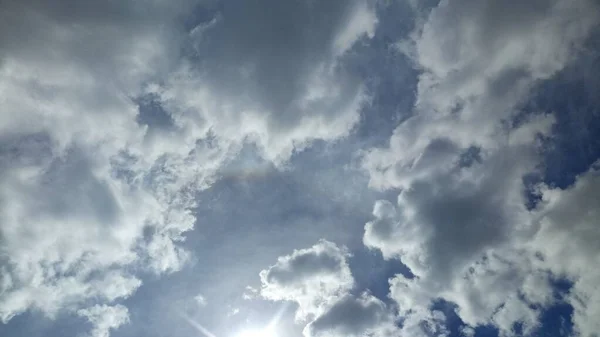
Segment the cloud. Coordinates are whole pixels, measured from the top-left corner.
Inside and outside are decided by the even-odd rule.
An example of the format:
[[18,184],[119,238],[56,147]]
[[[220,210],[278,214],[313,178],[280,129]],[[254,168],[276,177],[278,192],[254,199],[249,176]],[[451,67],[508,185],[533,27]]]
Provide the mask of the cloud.
[[[127,311],[115,303],[132,295],[142,283],[138,273],[164,274],[180,270],[193,256],[179,245],[197,221],[193,212],[197,190],[208,189],[217,178],[217,171],[241,149],[245,142],[257,142],[265,158],[281,163],[316,139],[332,140],[347,135],[357,120],[364,96],[361,80],[346,70],[341,59],[357,40],[372,36],[377,19],[365,1],[295,2],[284,4],[278,1],[236,2],[224,0],[208,21],[198,21],[197,12],[213,10],[211,2],[186,0],[101,3],[90,1],[29,1],[5,1],[0,16],[0,172],[0,261],[0,317],[4,323],[24,311],[37,310],[51,318],[65,312],[78,312],[96,325],[94,335],[105,335],[124,321]],[[119,318],[107,322],[100,317],[105,311]]]
[[194,299],[198,305],[198,306],[203,307],[205,307],[208,303],[206,299],[203,295],[199,294],[195,296]]
[[276,264],[260,272],[260,277],[262,285],[261,294],[266,299],[296,301],[299,305],[297,319],[304,319],[311,315],[318,315],[325,308],[345,294],[353,287],[354,283],[347,261],[348,253],[344,248],[340,248],[328,241],[322,240],[311,248],[296,250],[290,255],[279,257]]
[[[133,295],[142,284],[142,275],[178,272],[195,257],[181,245],[195,225],[199,191],[210,189],[219,178],[245,181],[288,164],[293,156],[318,140],[333,141],[352,135],[370,98],[363,79],[349,64],[355,52],[378,33],[379,20],[374,2],[365,0],[295,1],[260,0],[252,1],[153,0],[116,2],[11,0],[3,2],[0,20],[0,319],[5,323],[26,311],[37,311],[50,318],[73,313],[92,324],[92,336],[105,336],[128,321],[128,309],[118,303]],[[305,336],[374,335],[448,335],[445,316],[431,307],[438,298],[454,303],[468,335],[476,325],[493,324],[506,336],[514,334],[516,324],[527,334],[538,328],[543,310],[555,302],[551,280],[564,277],[574,284],[565,299],[574,308],[573,321],[580,335],[590,335],[600,329],[595,319],[600,313],[597,286],[600,276],[589,267],[600,263],[597,243],[597,171],[592,169],[578,178],[576,184],[563,190],[543,185],[527,191],[522,179],[541,170],[544,147],[556,126],[553,111],[528,111],[528,95],[538,84],[551,80],[576,58],[600,20],[598,4],[592,0],[478,1],[446,0],[429,9],[412,1],[417,26],[411,36],[393,46],[405,54],[420,72],[412,115],[397,126],[386,147],[365,151],[362,163],[375,190],[397,191],[398,199],[377,201],[372,220],[365,225],[363,244],[382,253],[385,259],[400,259],[413,273],[389,279],[391,304],[358,290],[348,264],[349,250],[324,240],[310,248],[296,250],[260,273],[261,289],[246,296],[298,303],[297,320],[305,323]],[[364,192],[356,190],[350,196],[327,190],[324,195],[346,201]],[[315,193],[337,184],[339,177],[317,177],[324,182]],[[239,154],[246,148],[259,148],[256,162]]]
[[582,336],[592,336],[600,327],[595,317],[600,313],[600,308],[597,304],[600,293],[597,286],[600,281],[600,273],[589,267],[597,264],[600,258],[600,247],[597,242],[599,237],[597,220],[600,205],[598,163],[595,163],[589,171],[579,176],[574,185],[564,190],[558,189],[544,188],[543,195],[543,205],[539,210],[540,217],[538,221],[539,229],[531,243],[532,249],[542,256],[540,263],[541,267],[549,269],[556,275],[567,278],[574,283],[569,295],[568,301],[574,308],[574,326]]
[[398,258],[411,269],[413,279],[399,274],[390,281],[391,296],[399,306],[401,314],[410,322],[429,321],[434,299],[441,298],[457,304],[457,314],[468,325],[495,324],[503,335],[512,335],[514,324],[520,323],[525,333],[532,332],[539,325],[540,309],[552,304],[550,280],[554,268],[540,266],[539,256],[529,247],[529,240],[538,235],[537,212],[529,209],[523,180],[526,175],[537,172],[541,159],[541,139],[551,136],[554,119],[551,111],[523,111],[522,107],[531,89],[541,81],[548,80],[578,57],[576,53],[599,22],[597,3],[589,1],[543,1],[525,3],[484,1],[442,1],[419,23],[411,38],[398,44],[421,71],[413,115],[398,126],[390,140],[389,147],[371,150],[364,156],[364,166],[370,175],[372,188],[400,190],[397,202],[379,201],[374,205],[374,220],[366,224],[363,240],[366,246],[380,250],[386,258]]
[[395,329],[393,312],[382,301],[367,293],[363,293],[357,296],[350,293],[354,285],[354,281],[349,268],[347,260],[349,256],[345,248],[341,248],[329,241],[321,240],[311,248],[296,250],[291,254],[279,257],[277,263],[269,268],[260,272],[260,276],[262,285],[261,294],[264,298],[272,300],[283,300],[296,302],[299,306],[296,315],[296,320],[308,322],[303,331],[304,336],[386,336]]
[[13,316],[28,309],[38,309],[50,316],[54,316],[60,309],[73,306],[83,299],[98,297],[108,301],[129,296],[141,284],[140,280],[126,272],[123,267],[134,263],[139,256],[136,250],[137,240],[142,234],[145,219],[158,215],[150,209],[156,204],[150,197],[110,178],[107,173],[94,167],[85,155],[77,151],[71,151],[62,158],[36,159],[42,162],[30,164],[26,162],[31,153],[20,155],[6,167],[0,180],[0,198],[2,202],[2,253],[3,263],[2,278],[12,280],[3,288],[0,304],[0,312],[3,320],[7,321]]
[[[447,168],[436,163],[432,169],[438,171],[410,181],[410,186],[401,192],[395,205],[387,201],[379,201],[374,208],[375,220],[366,224],[365,229],[364,242],[367,246],[381,250],[386,258],[399,257],[410,268],[412,273],[419,277],[443,280],[454,273],[460,273],[473,257],[482,253],[485,249],[500,245],[514,233],[527,230],[521,227],[527,219],[528,213],[521,187],[521,177],[534,168],[535,161],[527,155],[533,153],[533,149],[527,151],[523,146],[492,153],[481,154],[481,163],[475,163],[468,167],[460,167],[459,151],[454,151],[454,158],[448,159]],[[419,159],[423,163],[430,154],[425,151]],[[432,156],[438,161],[441,156]]]
[[342,55],[359,39],[373,34],[377,21],[373,9],[364,1],[343,1],[337,0],[324,2],[294,1],[283,3],[272,0],[261,0],[252,2],[225,1],[210,21],[202,22],[190,33],[189,39],[193,47],[192,60],[171,77],[164,85],[155,87],[154,92],[159,95],[178,125],[185,125],[196,132],[210,130],[218,137],[231,141],[251,140],[257,143],[265,157],[279,163],[317,139],[332,140],[347,135],[359,119],[359,110],[365,98],[360,79],[344,68]]
[[304,329],[304,336],[319,336],[387,336],[395,329],[391,312],[382,301],[368,294],[363,294],[359,297],[348,295],[339,300],[327,311],[310,323]]
[[102,305],[96,305],[90,308],[78,310],[77,313],[80,316],[85,317],[88,321],[94,325],[94,327],[90,334],[90,337],[109,337],[109,331],[129,322],[128,309],[121,305],[112,306]]

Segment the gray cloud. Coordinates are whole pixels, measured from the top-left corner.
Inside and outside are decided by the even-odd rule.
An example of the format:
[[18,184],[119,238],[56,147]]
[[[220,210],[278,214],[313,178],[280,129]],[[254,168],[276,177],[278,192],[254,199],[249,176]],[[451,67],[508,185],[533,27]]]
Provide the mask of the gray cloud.
[[348,253],[343,249],[330,242],[322,240],[311,248],[296,250],[290,255],[280,257],[276,264],[265,270],[261,271],[260,276],[262,285],[261,294],[265,298],[273,300],[284,300],[295,301],[300,305],[296,318],[301,319],[319,314],[328,306],[346,293],[353,287],[354,283],[347,261]]
[[265,298],[272,300],[286,300],[296,302],[299,306],[296,315],[297,321],[308,321],[302,333],[307,336],[386,336],[396,331],[393,311],[380,300],[368,293],[363,293],[357,296],[350,293],[354,285],[354,281],[347,263],[348,253],[343,249],[330,242],[322,240],[311,248],[296,250],[290,255],[279,257],[277,263],[260,273],[262,286],[261,295]]
[[359,297],[348,295],[337,302],[326,312],[317,318],[305,327],[304,332],[305,336],[385,336],[394,330],[393,318],[390,312],[381,301],[367,294],[364,294]]
[[[461,168],[458,163],[458,154],[454,158],[454,166],[449,165],[446,172],[439,172],[411,181],[411,185],[398,196],[397,207],[386,201],[382,201],[376,204],[374,212],[376,220],[366,225],[364,241],[367,246],[380,249],[385,257],[400,257],[416,276],[438,279],[440,283],[445,283],[448,276],[455,272],[460,273],[466,261],[483,252],[484,249],[502,244],[516,231],[523,220],[528,217],[520,187],[520,177],[534,167],[534,163],[522,153],[522,147],[493,154],[489,157],[484,155],[483,163]],[[440,166],[434,166],[434,170],[440,171]]]
[[[357,40],[371,36],[377,20],[365,1],[313,3],[298,1],[285,5],[277,1],[224,3],[216,17],[187,32],[184,21],[211,3],[185,0],[170,2],[149,0],[98,3],[93,1],[34,1],[3,1],[0,16],[0,168],[1,273],[0,316],[4,323],[24,311],[38,310],[51,319],[62,313],[80,313],[96,326],[95,334],[104,335],[120,325],[121,319],[109,324],[93,315],[95,305],[117,308],[114,302],[130,296],[141,284],[137,272],[166,273],[180,270],[192,257],[180,244],[197,221],[193,213],[197,191],[209,188],[217,178],[216,172],[238,152],[245,141],[256,141],[263,149],[264,156],[280,164],[314,139],[335,139],[348,134],[358,118],[358,110],[364,97],[360,80],[345,70],[339,59]],[[120,310],[119,317],[127,316],[127,311]]]
[[590,170],[579,177],[574,185],[564,190],[544,188],[543,193],[543,205],[538,209],[540,216],[538,222],[540,228],[532,241],[531,248],[542,255],[543,259],[539,262],[542,267],[550,270],[557,275],[563,276],[573,281],[574,285],[570,293],[569,302],[575,308],[573,318],[575,327],[582,336],[593,336],[600,328],[596,318],[600,311],[598,300],[600,293],[597,288],[600,276],[596,269],[589,267],[597,264],[600,258],[600,247],[598,243],[598,212],[600,204],[600,198],[598,191],[600,181],[596,162]]
[[[367,246],[380,249],[386,258],[400,258],[416,277],[410,280],[400,274],[391,280],[391,296],[409,321],[428,320],[430,305],[435,298],[443,298],[458,304],[457,312],[462,320],[470,325],[495,324],[503,335],[511,335],[514,322],[521,322],[525,332],[531,332],[538,326],[539,311],[528,304],[549,305],[548,267],[539,268],[538,259],[527,243],[537,232],[536,214],[527,209],[522,178],[535,170],[541,161],[538,137],[550,134],[554,119],[550,112],[519,111],[530,90],[540,81],[549,80],[577,57],[577,51],[599,22],[597,3],[590,1],[533,1],[526,4],[507,2],[442,1],[423,18],[410,39],[398,43],[398,47],[409,55],[422,71],[419,80],[414,116],[399,125],[390,140],[389,148],[371,150],[365,157],[364,164],[371,176],[371,186],[380,189],[401,189],[397,204],[382,200],[374,206],[374,220],[366,224],[364,241]],[[466,161],[464,156],[477,148],[477,159]],[[531,281],[529,274],[539,285],[535,291],[531,285]]]
[[252,140],[258,144],[267,158],[280,162],[287,159],[297,149],[303,149],[311,140],[322,139],[330,140],[346,135],[358,121],[360,107],[365,97],[360,79],[345,69],[340,58],[357,40],[373,34],[377,21],[373,10],[363,1],[336,1],[318,2],[294,1],[283,3],[271,0],[240,2],[225,1],[212,20],[200,23],[190,34],[189,38],[195,49],[190,61],[164,85],[151,89],[162,98],[179,125],[196,125],[196,131],[209,129],[220,137],[231,140]]
[[[93,337],[103,336],[129,321],[129,310],[120,304],[142,286],[142,275],[178,272],[190,261],[204,262],[181,244],[196,224],[199,191],[209,192],[217,179],[245,184],[271,170],[283,170],[297,153],[319,140],[332,141],[351,135],[361,121],[361,110],[371,97],[363,78],[347,62],[357,62],[357,43],[364,49],[379,25],[374,2],[366,0],[296,1],[257,0],[253,1],[151,0],[118,2],[5,0],[0,11],[0,286],[0,318],[4,323],[27,311],[37,311],[51,319],[66,313],[90,322]],[[533,188],[540,201],[534,210],[524,193],[523,176],[540,172],[542,138],[552,137],[553,111],[525,111],[529,91],[577,60],[578,52],[600,21],[598,4],[592,0],[479,1],[452,0],[433,5],[411,2],[416,26],[411,36],[386,49],[394,58],[404,52],[419,71],[414,110],[400,114],[413,116],[398,124],[386,147],[365,151],[362,163],[375,191],[400,191],[396,201],[377,201],[362,240],[367,247],[381,251],[385,259],[400,259],[416,277],[398,275],[390,280],[390,305],[367,293],[354,294],[356,283],[348,266],[349,250],[324,240],[310,248],[295,250],[261,272],[259,295],[266,300],[294,302],[306,336],[448,335],[444,315],[430,308],[437,297],[455,303],[458,316],[472,328],[483,323],[497,325],[502,336],[510,336],[517,322],[527,334],[538,328],[542,310],[553,304],[551,278],[566,278],[574,284],[565,300],[573,306],[575,331],[589,337],[600,329],[595,319],[600,313],[597,287],[600,277],[591,267],[600,263],[597,230],[597,171],[593,169],[579,177],[575,185],[561,190],[543,185]],[[328,216],[305,228],[316,231],[320,221],[330,222],[333,202],[348,218],[360,213],[349,210],[375,193],[361,191],[362,183],[342,181],[355,174],[333,170],[322,176],[303,175],[295,185],[312,184],[302,201]],[[267,197],[255,204],[276,209],[279,195],[301,194],[293,190]],[[233,267],[224,267],[206,280],[228,277]],[[259,208],[239,214],[253,214],[254,224],[265,219]],[[258,160],[244,156],[246,146],[258,148]],[[288,210],[282,208],[271,213],[275,224]],[[318,164],[341,166],[338,157]],[[282,244],[265,251],[281,254]],[[293,226],[312,219],[308,213]],[[412,76],[409,70],[389,76]],[[331,237],[352,236],[349,230]],[[279,231],[277,239],[292,231]]]

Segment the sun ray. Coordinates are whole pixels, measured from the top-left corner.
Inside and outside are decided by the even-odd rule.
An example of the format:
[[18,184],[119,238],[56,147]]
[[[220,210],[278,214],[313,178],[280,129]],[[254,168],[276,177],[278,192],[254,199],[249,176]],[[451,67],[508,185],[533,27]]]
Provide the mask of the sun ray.
[[189,324],[206,337],[218,337],[215,335],[209,330],[199,323],[194,320],[184,313],[179,313],[180,316]]

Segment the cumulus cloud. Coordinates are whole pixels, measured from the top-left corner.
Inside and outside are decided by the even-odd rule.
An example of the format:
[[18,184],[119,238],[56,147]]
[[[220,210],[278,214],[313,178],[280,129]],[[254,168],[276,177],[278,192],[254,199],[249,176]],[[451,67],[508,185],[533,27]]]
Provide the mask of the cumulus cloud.
[[347,261],[348,253],[344,248],[340,248],[328,241],[322,240],[311,248],[296,250],[290,255],[279,257],[277,263],[259,273],[262,285],[260,292],[263,297],[273,300],[283,300],[294,301],[299,304],[297,319],[303,319],[310,315],[318,315],[326,307],[336,301],[353,287],[354,283]]
[[279,257],[276,264],[261,272],[260,276],[262,285],[261,294],[265,299],[293,301],[299,305],[296,314],[297,321],[308,321],[303,332],[305,336],[384,336],[395,330],[393,313],[382,301],[367,293],[357,296],[350,293],[354,285],[354,280],[349,269],[347,259],[349,255],[345,248],[341,248],[328,241],[322,240],[311,248],[296,250],[290,255]]
[[[540,309],[552,303],[549,279],[557,270],[547,265],[541,266],[540,258],[528,241],[538,234],[538,211],[531,211],[522,178],[536,171],[541,159],[541,139],[550,137],[554,119],[550,111],[523,111],[522,107],[531,89],[541,81],[547,80],[577,58],[577,51],[600,21],[597,4],[591,1],[471,2],[473,1],[440,1],[418,26],[411,39],[397,44],[421,70],[413,116],[399,125],[390,140],[389,147],[369,151],[364,158],[364,166],[371,176],[371,186],[380,189],[400,189],[397,202],[379,201],[374,206],[374,220],[366,224],[363,242],[369,247],[380,250],[386,258],[398,258],[411,269],[414,278],[398,275],[390,281],[391,297],[398,303],[401,314],[409,321],[430,320],[430,308],[437,297],[457,304],[457,314],[468,325],[495,324],[503,335],[513,335],[515,324],[520,323],[524,333],[530,333],[539,325]],[[587,287],[583,299],[592,296]]]
[[590,170],[579,177],[574,185],[565,190],[544,188],[543,195],[543,206],[539,208],[540,216],[538,221],[539,229],[531,243],[532,249],[541,254],[542,258],[540,262],[541,267],[549,269],[557,275],[565,277],[574,283],[570,293],[568,301],[574,308],[574,314],[573,318],[575,327],[582,336],[593,336],[600,328],[596,317],[600,313],[598,304],[600,275],[595,268],[589,268],[600,263],[600,253],[598,225],[598,213],[600,209],[600,197],[599,190],[600,178],[598,170],[598,162]]
[[[0,297],[0,317],[4,323],[26,310],[37,310],[51,318],[65,310],[75,311],[91,300],[109,303],[130,296],[141,284],[140,279],[128,272],[148,257],[153,263],[140,267],[158,272],[179,269],[178,261],[171,261],[156,268],[149,267],[176,248],[167,245],[158,251],[142,242],[145,228],[152,227],[159,229],[153,239],[161,235],[170,242],[193,224],[193,219],[185,216],[185,206],[171,202],[177,191],[156,194],[145,189],[140,179],[142,170],[134,169],[130,182],[117,176],[124,172],[110,162],[129,147],[135,148],[144,133],[135,120],[138,108],[126,96],[135,94],[139,84],[163,59],[163,50],[154,50],[154,44],[163,39],[162,33],[141,21],[137,15],[140,9],[130,4],[84,5],[58,3],[56,7],[44,2],[3,2],[0,77],[2,109],[0,120],[1,137],[0,144],[0,203],[2,282]],[[106,336],[109,330],[122,324],[128,313],[123,307],[110,307],[113,318],[101,318],[98,308],[79,312],[95,325],[93,335]],[[112,39],[112,30],[133,32],[120,40]],[[180,214],[171,221],[165,217]]]
[[[357,120],[364,95],[360,80],[344,68],[342,58],[357,40],[372,36],[377,19],[365,1],[291,2],[270,1],[240,2],[224,1],[207,22],[199,22],[196,11],[212,11],[213,2],[185,0],[172,1],[110,1],[4,1],[0,13],[0,220],[0,317],[4,323],[26,310],[37,310],[52,318],[64,311],[77,312],[97,326],[93,333],[102,337],[125,321],[128,311],[114,303],[133,294],[142,283],[136,272],[168,273],[180,270],[192,256],[179,245],[196,221],[193,211],[196,191],[210,187],[217,177],[216,173],[247,141],[259,143],[266,158],[280,163],[315,139],[333,139],[347,135]],[[197,22],[191,31],[183,22]],[[113,319],[103,319],[105,311],[111,313]]]
[[395,205],[387,201],[380,201],[375,205],[374,212],[376,219],[365,226],[364,242],[369,247],[380,249],[386,258],[400,257],[417,277],[442,280],[456,272],[460,273],[473,256],[481,254],[484,250],[501,244],[513,234],[529,231],[526,224],[528,213],[521,187],[521,177],[533,167],[534,162],[526,154],[521,147],[491,154],[480,154],[481,163],[475,163],[468,167],[461,167],[457,155],[445,171],[436,165],[437,173],[411,181],[411,186],[401,192]]
[[[379,22],[372,0],[289,1],[265,0],[246,1],[158,0],[107,2],[63,0],[3,0],[0,21],[0,315],[2,323],[32,309],[52,318],[64,313],[75,314],[92,324],[91,336],[105,336],[128,321],[128,310],[119,303],[141,287],[143,273],[165,274],[181,270],[193,256],[180,245],[195,223],[196,194],[229,172],[221,172],[248,142],[270,164],[279,167],[316,140],[334,141],[350,135],[369,96],[362,79],[346,64],[357,43],[374,38]],[[574,284],[565,299],[574,309],[573,320],[577,333],[591,337],[598,329],[600,276],[591,268],[600,262],[597,225],[598,185],[596,168],[580,176],[574,185],[563,190],[543,185],[535,187],[537,206],[525,192],[523,178],[539,171],[544,143],[551,138],[555,120],[551,111],[524,111],[529,91],[577,60],[578,51],[600,21],[600,8],[595,0],[470,1],[442,0],[425,13],[426,6],[410,0],[417,16],[414,34],[396,45],[420,71],[412,115],[396,128],[387,147],[365,151],[363,163],[374,189],[399,191],[397,200],[378,200],[364,232],[363,243],[389,259],[401,259],[413,275],[397,275],[389,280],[392,307],[367,292],[358,292],[348,264],[349,251],[328,241],[291,252],[260,273],[262,287],[247,296],[297,303],[296,319],[305,323],[305,336],[448,335],[444,314],[431,308],[437,298],[453,302],[469,336],[476,325],[495,324],[503,335],[514,335],[517,324],[524,334],[536,331],[543,310],[554,303],[551,280],[564,277]],[[207,305],[204,297],[195,297],[198,305]]]
[[[113,83],[104,78],[112,71],[117,82],[120,68],[108,55],[103,64],[80,58],[81,49],[96,47],[110,33],[82,23],[92,42],[86,44],[81,41],[80,30],[71,31],[69,16],[59,21],[53,15],[65,15],[41,4],[20,2],[5,15],[20,17],[12,11],[22,12],[25,23],[37,19],[32,25],[47,25],[42,29],[33,31],[48,41],[61,40],[40,47],[48,47],[48,51],[39,50],[26,57],[19,57],[19,49],[4,48],[0,79],[3,105],[0,153],[2,172],[0,179],[0,217],[2,225],[2,279],[7,280],[0,296],[0,315],[5,323],[15,315],[30,309],[37,309],[52,318],[62,310],[76,310],[84,300],[93,299],[110,302],[130,296],[142,282],[124,270],[137,266],[160,273],[179,269],[186,256],[173,243],[183,232],[192,228],[194,218],[186,210],[192,205],[176,184],[160,184],[160,190],[155,182],[168,176],[167,172],[152,172],[153,161],[144,163],[134,156],[125,154],[130,150],[135,153],[143,137],[144,130],[135,122],[138,107],[125,97],[136,93],[132,83]],[[122,57],[137,57],[128,53],[146,53],[130,47],[108,45]],[[101,70],[92,68],[86,61],[106,68]],[[179,182],[194,182],[184,175]],[[131,165],[123,165],[127,159]]]

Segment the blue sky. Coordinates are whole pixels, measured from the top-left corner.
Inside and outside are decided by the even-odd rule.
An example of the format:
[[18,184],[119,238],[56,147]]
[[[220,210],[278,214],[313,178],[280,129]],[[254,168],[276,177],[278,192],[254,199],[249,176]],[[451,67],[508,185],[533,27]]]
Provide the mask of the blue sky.
[[466,336],[598,336],[600,264],[600,182],[599,64],[600,8],[595,0],[474,1],[354,0],[311,1],[307,0],[44,1],[30,0],[0,3],[0,336],[149,337],[211,337]]

